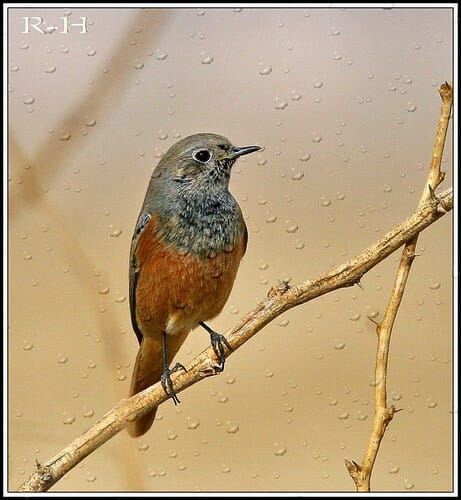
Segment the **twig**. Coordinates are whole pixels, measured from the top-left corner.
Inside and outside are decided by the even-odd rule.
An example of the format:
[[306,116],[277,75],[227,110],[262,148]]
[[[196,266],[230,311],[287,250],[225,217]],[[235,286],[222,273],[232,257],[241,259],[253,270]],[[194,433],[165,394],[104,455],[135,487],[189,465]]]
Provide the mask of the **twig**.
[[[290,286],[285,282],[271,288],[266,299],[260,303],[225,335],[232,349],[226,354],[229,356],[267,324],[284,312],[290,309],[334,290],[359,283],[363,275],[420,232],[440,218],[453,207],[453,193],[450,189],[439,195],[437,203],[429,202],[423,203],[414,214],[390,231],[381,239],[354,258],[330,272],[296,286]],[[19,491],[46,491],[78,463],[125,427],[127,423],[146,413],[152,408],[168,400],[159,382],[128,399],[123,400],[105,415],[93,426],[36,471],[20,486]],[[197,356],[187,367],[187,372],[178,371],[172,375],[172,380],[177,393],[209,376],[217,374],[215,367],[217,362],[213,349],[210,347]],[[444,210],[438,210],[443,204]]]
[[[378,339],[375,369],[375,412],[373,426],[365,454],[361,464],[345,459],[346,466],[358,492],[369,492],[372,472],[379,448],[387,427],[397,410],[392,405],[387,407],[387,390],[386,385],[389,350],[392,330],[403,295],[412,263],[415,257],[418,233],[405,244],[388,305],[382,322],[377,324],[376,330]],[[441,87],[439,91],[442,101],[439,123],[433,150],[431,165],[426,183],[419,203],[420,207],[429,202],[443,210],[445,208],[435,193],[436,189],[443,180],[444,174],[440,169],[443,152],[453,99],[453,89],[446,81]]]

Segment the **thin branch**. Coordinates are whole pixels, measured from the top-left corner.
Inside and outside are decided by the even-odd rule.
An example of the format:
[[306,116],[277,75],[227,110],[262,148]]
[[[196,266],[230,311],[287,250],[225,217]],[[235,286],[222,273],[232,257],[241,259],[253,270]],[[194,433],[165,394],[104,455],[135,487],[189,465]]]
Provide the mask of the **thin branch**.
[[[393,405],[387,407],[387,390],[386,383],[389,352],[392,330],[404,292],[411,266],[416,254],[416,246],[419,232],[405,244],[388,305],[382,322],[377,325],[376,329],[378,338],[375,369],[375,412],[373,426],[365,454],[361,464],[345,459],[346,466],[358,492],[369,492],[372,472],[379,448],[387,427],[397,411]],[[435,190],[443,180],[444,176],[440,168],[453,100],[453,89],[446,81],[441,87],[439,91],[442,101],[440,117],[434,145],[431,164],[427,180],[419,203],[419,207],[428,203],[439,204],[439,197],[435,194]],[[442,203],[439,208],[445,210]]]
[[[350,286],[359,283],[363,275],[453,208],[453,194],[451,188],[438,196],[436,203],[431,201],[424,203],[412,215],[354,258],[330,272],[295,286],[290,286],[285,282],[271,288],[266,299],[260,303],[234,326],[226,335],[232,350],[226,354],[231,355],[242,345],[265,326],[285,311],[337,289]],[[124,428],[127,424],[168,399],[159,382],[128,399],[123,399],[94,425],[61,451],[53,458],[44,464],[37,466],[37,470],[20,486],[19,491],[46,491],[70,470],[87,456]],[[217,361],[213,349],[209,347],[191,361],[186,372],[179,371],[172,375],[172,380],[177,393],[209,376],[217,374],[216,367]]]

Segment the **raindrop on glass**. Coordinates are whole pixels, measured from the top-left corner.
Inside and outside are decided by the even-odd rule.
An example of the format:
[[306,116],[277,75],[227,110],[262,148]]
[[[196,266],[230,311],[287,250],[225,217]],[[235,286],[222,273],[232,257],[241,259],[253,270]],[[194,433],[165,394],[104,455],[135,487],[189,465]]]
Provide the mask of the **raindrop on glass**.
[[274,454],[277,456],[284,456],[287,452],[287,447],[283,445],[279,445],[278,443],[274,443]]
[[316,132],[315,131],[312,135],[312,141],[315,143],[320,143],[322,140],[323,139],[321,135]]
[[269,65],[267,65],[262,62],[259,63],[260,68],[259,70],[259,74],[265,76],[269,75],[272,71],[272,67]]
[[31,351],[34,347],[33,343],[30,343],[32,342],[26,340],[23,344],[23,350],[27,351]]
[[201,59],[200,59],[202,64],[207,64],[205,65],[211,64],[214,60],[214,59],[213,55],[205,53],[206,52],[201,52]]
[[285,100],[278,98],[275,99],[276,103],[275,108],[278,110],[284,110],[288,106],[288,102]]
[[155,58],[158,60],[162,61],[166,60],[168,56],[167,52],[163,51],[159,49],[157,49],[155,53]]

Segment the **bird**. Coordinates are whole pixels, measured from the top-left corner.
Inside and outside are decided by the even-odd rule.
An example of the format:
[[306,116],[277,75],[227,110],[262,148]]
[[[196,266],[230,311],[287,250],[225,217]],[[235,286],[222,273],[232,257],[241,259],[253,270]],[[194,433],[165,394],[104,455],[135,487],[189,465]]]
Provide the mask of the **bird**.
[[[170,368],[172,361],[189,333],[199,326],[207,331],[218,362],[217,371],[224,370],[226,349],[232,349],[225,337],[211,329],[205,322],[217,316],[222,310],[230,294],[242,258],[247,248],[248,232],[240,206],[228,189],[232,167],[238,158],[260,150],[260,146],[235,147],[225,136],[212,133],[198,133],[186,137],[173,144],[162,157],[153,171],[131,241],[129,268],[129,299],[132,327],[140,343],[132,375],[129,394],[131,396],[160,381],[164,391],[176,404],[180,402],[174,390],[170,374],[186,368],[180,362]],[[127,425],[130,436],[137,437],[148,431],[154,421],[157,407]]]

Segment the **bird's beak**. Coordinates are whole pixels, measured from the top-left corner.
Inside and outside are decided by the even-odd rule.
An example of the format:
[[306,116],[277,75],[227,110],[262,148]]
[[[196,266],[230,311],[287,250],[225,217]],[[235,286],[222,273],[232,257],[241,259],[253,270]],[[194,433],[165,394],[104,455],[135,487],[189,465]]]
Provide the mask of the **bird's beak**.
[[255,152],[261,150],[262,148],[258,146],[245,146],[243,147],[232,147],[228,155],[229,160],[230,159],[235,159],[241,156]]

